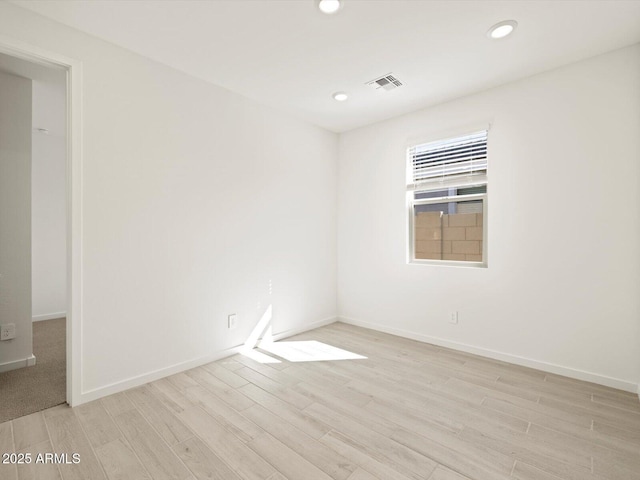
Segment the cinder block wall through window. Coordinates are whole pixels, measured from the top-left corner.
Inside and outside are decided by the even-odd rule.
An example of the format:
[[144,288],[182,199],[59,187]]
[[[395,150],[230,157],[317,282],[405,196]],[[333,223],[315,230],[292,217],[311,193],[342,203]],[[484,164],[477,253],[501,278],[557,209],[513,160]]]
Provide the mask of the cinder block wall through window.
[[444,214],[440,212],[421,212],[416,215],[415,224],[415,259],[422,259],[453,260],[460,261],[482,261],[483,239],[483,213],[475,213]]

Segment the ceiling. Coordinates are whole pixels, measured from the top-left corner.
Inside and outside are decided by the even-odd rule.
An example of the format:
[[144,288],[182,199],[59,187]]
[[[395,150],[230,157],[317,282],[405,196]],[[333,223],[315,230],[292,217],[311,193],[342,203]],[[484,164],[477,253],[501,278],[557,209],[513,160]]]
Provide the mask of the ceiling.
[[[479,91],[625,46],[640,42],[640,1],[489,1],[345,0],[341,11],[331,16],[320,13],[314,0],[211,0],[205,1],[95,0],[89,1],[13,0],[16,4],[180,70],[301,118],[335,132],[341,132]],[[502,40],[491,40],[485,34],[491,25],[506,19],[514,19],[520,24],[513,35]],[[373,90],[366,82],[391,71],[406,85],[393,91]],[[346,91],[351,96],[347,102],[338,103],[330,96],[337,91]]]

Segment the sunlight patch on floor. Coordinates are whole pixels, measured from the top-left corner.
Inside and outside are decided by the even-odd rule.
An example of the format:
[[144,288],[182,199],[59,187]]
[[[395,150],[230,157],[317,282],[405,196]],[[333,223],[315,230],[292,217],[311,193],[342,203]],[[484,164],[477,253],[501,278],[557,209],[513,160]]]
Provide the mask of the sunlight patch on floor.
[[316,341],[282,341],[278,342],[265,342],[260,344],[259,348],[273,354],[292,362],[328,361],[360,359],[366,359],[367,357],[320,342]]
[[256,348],[291,362],[304,362],[366,359],[367,357],[317,341],[284,341],[274,342],[271,323],[273,315],[272,305],[268,305],[262,316],[253,329],[240,351],[242,355],[264,364],[273,363],[282,363],[280,360],[258,350]]
[[283,363],[279,360],[254,349],[243,349],[239,352],[243,355],[256,361],[260,363],[266,364],[273,363]]

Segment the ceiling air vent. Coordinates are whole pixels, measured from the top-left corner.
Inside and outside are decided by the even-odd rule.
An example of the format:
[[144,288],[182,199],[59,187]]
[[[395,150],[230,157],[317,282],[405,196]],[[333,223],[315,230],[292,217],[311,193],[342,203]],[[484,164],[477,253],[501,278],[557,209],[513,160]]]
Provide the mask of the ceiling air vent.
[[392,90],[399,87],[404,84],[396,78],[393,74],[388,74],[373,80],[366,83],[366,85],[373,87],[374,89],[378,89],[382,88],[385,90]]

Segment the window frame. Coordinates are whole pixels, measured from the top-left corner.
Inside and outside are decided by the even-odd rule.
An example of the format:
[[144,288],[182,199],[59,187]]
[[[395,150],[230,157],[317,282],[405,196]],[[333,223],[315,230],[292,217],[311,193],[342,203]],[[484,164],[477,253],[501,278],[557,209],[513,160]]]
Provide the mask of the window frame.
[[[411,150],[419,145],[443,139],[466,135],[464,130],[453,136],[449,135],[436,137],[426,141],[418,142],[411,142],[406,149],[406,197],[408,241],[407,256],[407,264],[414,265],[425,265],[472,268],[488,268],[488,213],[489,207],[488,192],[489,184],[488,179],[489,159],[487,153],[487,170],[485,174],[465,175],[446,177],[439,181],[433,181],[415,184],[413,180],[413,168]],[[481,200],[483,217],[482,246],[482,261],[419,259],[415,257],[415,207],[422,205],[461,202],[470,200]],[[487,191],[483,193],[425,198],[416,200],[414,195],[418,192],[424,192],[476,186],[484,185]],[[489,143],[488,138],[489,128],[485,125],[482,129],[487,130],[487,147]],[[466,133],[472,132],[472,129],[467,129]]]

